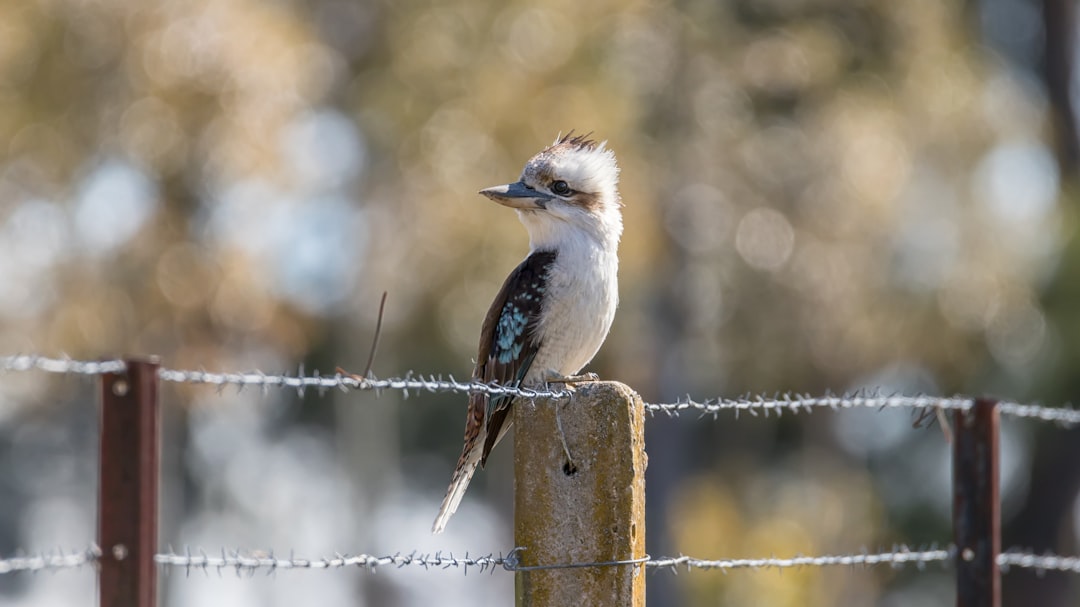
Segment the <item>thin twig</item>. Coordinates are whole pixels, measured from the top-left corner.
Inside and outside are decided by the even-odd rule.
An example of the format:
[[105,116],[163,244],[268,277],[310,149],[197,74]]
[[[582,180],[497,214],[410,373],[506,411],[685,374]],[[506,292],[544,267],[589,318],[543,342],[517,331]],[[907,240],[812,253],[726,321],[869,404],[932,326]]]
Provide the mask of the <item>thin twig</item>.
[[369,355],[363,375],[359,375],[349,372],[341,367],[336,367],[336,372],[361,382],[366,382],[368,378],[372,378],[372,370],[381,334],[382,324],[388,291],[384,291],[381,297],[377,321]]
[[376,354],[380,338],[385,305],[388,292],[384,291],[381,298],[375,331],[368,360],[365,368],[364,377],[371,377],[372,369]]

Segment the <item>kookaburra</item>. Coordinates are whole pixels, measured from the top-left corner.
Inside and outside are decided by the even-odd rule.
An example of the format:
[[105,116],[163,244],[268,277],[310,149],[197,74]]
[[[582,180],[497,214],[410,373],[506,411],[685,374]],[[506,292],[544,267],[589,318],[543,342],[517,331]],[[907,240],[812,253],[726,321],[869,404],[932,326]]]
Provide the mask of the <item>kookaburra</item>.
[[[610,330],[618,302],[617,273],[617,249],[622,231],[621,202],[617,188],[618,170],[614,154],[603,144],[571,133],[558,139],[527,162],[518,182],[480,190],[481,194],[498,203],[516,210],[530,237],[530,253],[507,278],[490,307],[482,327],[473,379],[484,383],[495,382],[505,386],[536,386],[547,383],[568,383],[594,357]],[[459,505],[477,466],[483,467],[493,447],[505,435],[513,420],[508,416],[514,400],[511,396],[472,393],[469,400],[463,449],[432,530],[439,534]]]

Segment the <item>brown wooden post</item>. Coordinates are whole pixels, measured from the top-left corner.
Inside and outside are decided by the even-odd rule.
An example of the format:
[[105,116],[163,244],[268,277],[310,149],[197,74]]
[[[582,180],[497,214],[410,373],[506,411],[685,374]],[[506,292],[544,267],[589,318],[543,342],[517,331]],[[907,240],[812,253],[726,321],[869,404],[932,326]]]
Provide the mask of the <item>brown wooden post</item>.
[[156,569],[154,558],[157,547],[157,513],[159,438],[158,389],[158,361],[126,360],[127,371],[102,375],[101,384],[100,466],[98,543],[101,549],[99,585],[99,607],[153,607],[156,602]]
[[[647,460],[644,448],[644,406],[640,397],[624,384],[607,382],[580,384],[571,401],[518,402],[514,405],[515,517],[515,545],[525,548],[519,554],[521,569],[515,575],[517,606],[524,607],[595,605],[643,606],[645,602],[645,568],[643,563],[584,567],[527,569],[540,566],[628,561],[645,557],[644,476]],[[560,433],[560,425],[573,461],[568,463]]]
[[955,411],[953,470],[954,502],[954,542],[956,547],[957,593],[957,607],[999,607],[1001,603],[1000,575],[997,558],[1001,550],[999,488],[999,413],[996,400],[977,399],[971,409]]

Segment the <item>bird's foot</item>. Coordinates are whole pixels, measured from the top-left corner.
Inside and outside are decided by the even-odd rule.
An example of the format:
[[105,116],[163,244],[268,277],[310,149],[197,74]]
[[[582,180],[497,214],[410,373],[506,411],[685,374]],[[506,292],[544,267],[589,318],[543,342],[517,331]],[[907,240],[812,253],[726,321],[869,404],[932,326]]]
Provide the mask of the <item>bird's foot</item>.
[[599,375],[591,372],[578,375],[565,376],[553,370],[548,370],[543,375],[543,381],[548,384],[562,384],[568,387],[583,383],[590,383],[600,381]]

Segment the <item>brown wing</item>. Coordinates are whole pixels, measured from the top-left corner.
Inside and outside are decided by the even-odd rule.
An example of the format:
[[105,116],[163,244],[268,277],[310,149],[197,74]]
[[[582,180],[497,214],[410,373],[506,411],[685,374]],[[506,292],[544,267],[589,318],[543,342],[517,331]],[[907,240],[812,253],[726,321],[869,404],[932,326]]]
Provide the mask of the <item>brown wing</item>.
[[[486,383],[493,382],[508,386],[519,386],[524,379],[541,344],[536,328],[541,314],[549,269],[556,258],[555,251],[536,251],[531,254],[509,275],[492,304],[483,323],[474,377]],[[483,467],[491,450],[500,438],[513,399],[506,395],[493,395],[475,394],[470,398],[469,423],[483,416],[486,426],[486,435],[480,462]]]
[[[556,259],[554,252],[534,252],[511,273],[494,300],[482,327],[480,344],[474,378],[486,382],[496,381],[505,385],[517,386],[524,379],[540,345],[536,327],[540,317],[550,264]],[[460,503],[478,464],[482,466],[491,450],[508,426],[506,418],[513,399],[504,395],[489,396],[475,392],[470,397],[462,452],[432,528],[434,533],[440,533]]]

